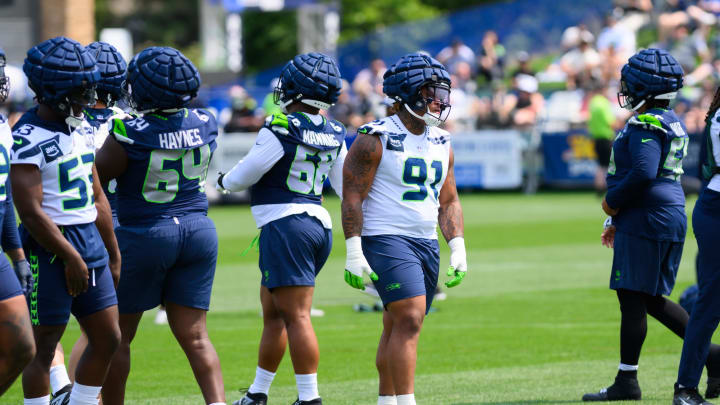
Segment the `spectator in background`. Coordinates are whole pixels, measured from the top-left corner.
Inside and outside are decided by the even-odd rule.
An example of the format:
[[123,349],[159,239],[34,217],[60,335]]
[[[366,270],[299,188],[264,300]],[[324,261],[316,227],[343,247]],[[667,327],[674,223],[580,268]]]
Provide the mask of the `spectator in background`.
[[618,12],[618,24],[631,32],[635,33],[643,26],[649,23],[651,19],[650,14],[652,12],[653,8],[652,0],[614,0],[613,4],[615,5]]
[[381,103],[384,97],[382,88],[383,76],[386,70],[386,65],[382,59],[376,58],[371,62],[369,67],[362,70],[358,73],[352,83],[352,87],[356,97],[355,103],[359,114],[364,116],[363,123],[371,121],[376,117],[382,115],[384,108]]
[[606,81],[598,79],[592,82],[588,94],[589,98],[587,128],[589,135],[593,138],[597,161],[598,166],[596,172],[594,180],[594,185],[597,192],[601,196],[605,191],[607,187],[605,178],[607,174],[613,142],[618,125],[622,125],[622,121],[618,120],[615,115],[614,108],[607,96],[608,89]]
[[457,63],[464,62],[470,64],[472,67],[475,63],[475,54],[472,49],[465,45],[461,39],[455,38],[451,43],[451,45],[444,48],[437,54],[436,59],[448,68],[449,73],[455,73]]
[[560,60],[560,67],[567,76],[566,81],[568,89],[582,88],[592,76],[593,71],[600,65],[601,59],[600,55],[592,46],[595,37],[588,31],[584,29],[580,29],[578,36],[578,46],[572,49],[563,55]]
[[528,53],[524,51],[520,51],[514,56],[517,62],[517,66],[512,72],[510,76],[515,79],[518,75],[523,74],[531,76],[535,76],[535,72],[533,70],[530,65],[530,57]]
[[498,79],[502,79],[504,72],[504,66],[506,51],[503,45],[499,43],[498,35],[493,31],[487,31],[484,36],[478,54],[479,74],[488,82]]
[[513,126],[521,128],[526,128],[535,124],[537,117],[544,107],[544,98],[538,91],[538,80],[533,76],[521,74],[515,78],[515,85],[513,90],[509,95],[506,106],[510,110],[511,122]]
[[606,14],[604,22],[605,24],[598,37],[596,44],[598,52],[605,58],[611,54],[616,55],[618,59],[624,62],[635,53],[636,47],[636,37],[635,33],[618,24],[615,12]]
[[327,112],[330,117],[342,123],[347,129],[347,133],[350,134],[354,133],[358,126],[362,125],[364,122],[364,117],[359,114],[357,106],[352,100],[350,92],[350,85],[347,80],[342,79],[342,90],[337,101]]
[[272,115],[278,114],[282,112],[280,106],[274,102],[274,90],[279,82],[279,78],[274,78],[270,84],[270,92],[264,97],[262,105],[262,115],[265,117]]
[[473,92],[467,92],[460,86],[461,82],[456,75],[451,75],[451,84],[450,103],[452,109],[445,123],[444,128],[448,131],[455,133],[472,131],[474,129],[478,106],[478,99]]
[[491,84],[492,88],[492,94],[488,97],[484,97],[478,100],[477,116],[476,123],[476,128],[480,129],[487,128],[507,128],[511,126],[511,112],[514,107],[516,98],[510,95],[505,86],[501,81],[496,81]]
[[456,66],[456,72],[454,73],[453,86],[464,91],[469,94],[474,94],[477,89],[477,83],[473,80],[472,73],[472,69],[471,65],[466,62],[459,62]]
[[712,66],[709,64],[711,57],[705,36],[707,30],[699,27],[691,36],[688,24],[678,24],[673,28],[670,36],[665,41],[661,41],[656,47],[668,50],[676,59],[682,67],[686,75],[686,85],[692,86],[699,82],[712,73]]
[[695,22],[702,26],[711,26],[715,24],[716,18],[714,14],[708,12],[686,0],[666,0],[658,2],[658,8],[659,14],[657,19],[659,40],[662,42],[669,36],[677,26],[690,24],[691,22]]
[[229,91],[231,100],[231,107],[232,109],[230,118],[224,128],[225,133],[242,132],[256,132],[263,126],[263,116],[256,114],[257,102],[251,97],[248,94],[243,87],[236,85],[231,87]]

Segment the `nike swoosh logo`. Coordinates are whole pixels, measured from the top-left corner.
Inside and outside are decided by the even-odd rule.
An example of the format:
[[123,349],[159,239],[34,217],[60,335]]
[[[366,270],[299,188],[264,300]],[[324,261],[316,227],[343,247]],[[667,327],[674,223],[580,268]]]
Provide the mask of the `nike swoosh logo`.
[[19,145],[23,143],[23,141],[21,140],[14,140],[14,143]]
[[650,141],[654,141],[653,140],[652,138],[646,139],[645,138],[641,139],[642,144],[643,143],[646,143]]

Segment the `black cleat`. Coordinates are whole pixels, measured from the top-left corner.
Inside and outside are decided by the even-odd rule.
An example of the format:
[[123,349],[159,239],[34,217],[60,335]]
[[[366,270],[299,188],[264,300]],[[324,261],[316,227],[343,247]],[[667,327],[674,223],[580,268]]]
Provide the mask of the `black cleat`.
[[674,391],[673,405],[712,405],[712,403],[705,401],[701,395],[698,392],[697,388],[679,388],[676,383]]
[[615,378],[615,382],[610,386],[602,389],[596,393],[588,393],[582,396],[582,400],[587,402],[610,401],[641,400],[641,391],[637,379],[631,378],[624,378],[619,376]]
[[300,401],[299,398],[291,405],[321,405],[322,403],[322,401],[320,397],[307,401]]
[[267,405],[268,398],[266,394],[260,393],[254,393],[246,392],[244,397],[237,401],[233,402],[233,405]]
[[720,377],[708,377],[707,382],[707,388],[705,394],[705,399],[712,399],[720,397]]
[[70,400],[70,396],[72,389],[72,384],[67,384],[59,390],[53,395],[49,405],[68,405]]

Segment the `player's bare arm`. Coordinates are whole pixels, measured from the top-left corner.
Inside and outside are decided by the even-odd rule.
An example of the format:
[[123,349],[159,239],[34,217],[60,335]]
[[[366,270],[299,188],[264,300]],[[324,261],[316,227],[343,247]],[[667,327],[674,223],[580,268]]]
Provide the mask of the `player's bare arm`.
[[454,175],[454,153],[451,147],[449,154],[448,173],[444,184],[439,193],[439,204],[438,223],[441,231],[447,242],[451,252],[450,257],[450,265],[446,274],[453,278],[444,284],[448,287],[453,287],[459,285],[467,273],[467,264],[466,251],[464,239],[464,223],[462,209],[458,196]]
[[108,136],[103,145],[96,153],[95,163],[101,184],[105,184],[111,180],[116,178],[123,174],[127,167],[127,153],[120,143],[112,136]]
[[364,290],[363,274],[368,273],[371,279],[377,280],[377,276],[371,269],[362,252],[360,235],[362,230],[363,222],[362,204],[369,192],[382,156],[382,144],[379,138],[373,135],[363,134],[358,134],[347,155],[343,167],[343,181],[342,220],[343,228],[346,239],[346,262],[344,275],[346,283],[355,288]]
[[346,239],[355,236],[359,236],[362,230],[363,219],[362,214],[362,202],[367,196],[374,179],[376,171],[382,156],[382,147],[380,139],[375,135],[358,134],[347,155],[343,168],[343,186],[342,219],[343,229]]
[[448,174],[439,194],[439,206],[438,221],[440,229],[444,237],[448,242],[457,237],[462,237],[464,234],[464,225],[463,214],[457,191],[454,175],[454,153],[451,147],[449,155]]
[[42,180],[40,172],[36,166],[27,164],[14,164],[10,174],[15,204],[23,225],[38,243],[48,250],[52,252],[65,263],[65,271],[67,288],[70,295],[76,296],[87,290],[89,273],[86,264],[80,255],[64,237],[57,226],[45,213],[42,208],[43,195]]
[[121,261],[121,257],[119,247],[114,232],[112,218],[112,214],[109,202],[102,189],[99,178],[98,172],[96,166],[93,166],[93,191],[95,198],[95,202],[97,213],[97,217],[95,223],[103,241],[109,256],[109,265],[113,280],[116,287],[120,277]]

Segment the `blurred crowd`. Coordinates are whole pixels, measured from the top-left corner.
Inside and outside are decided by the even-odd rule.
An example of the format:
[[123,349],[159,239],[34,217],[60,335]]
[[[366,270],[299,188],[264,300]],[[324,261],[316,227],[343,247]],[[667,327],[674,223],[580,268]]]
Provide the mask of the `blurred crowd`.
[[[685,86],[675,104],[676,111],[685,121],[690,133],[702,131],[706,112],[720,77],[720,0],[614,0],[614,10],[605,16],[601,25],[590,27],[583,25],[567,27],[562,34],[560,51],[549,54],[531,54],[522,50],[508,51],[494,31],[484,31],[480,46],[474,50],[458,37],[434,56],[448,68],[452,79],[451,114],[444,127],[457,134],[488,128],[529,130],[541,122],[562,122],[575,127],[587,127],[593,136],[610,136],[625,123],[628,113],[618,106],[617,97],[621,67],[639,46],[666,48],[682,65],[686,73]],[[351,131],[366,122],[386,116],[390,102],[382,93],[382,77],[388,65],[381,59],[374,59],[350,81],[344,81],[340,100],[326,113],[344,123]],[[278,111],[270,92],[261,100],[256,100],[241,85],[230,86],[226,97],[228,104],[216,112],[220,123],[228,133],[257,131],[262,125],[266,116]],[[2,110],[11,114],[22,111],[32,104],[32,98],[22,86],[25,76],[9,67],[13,92]]]

